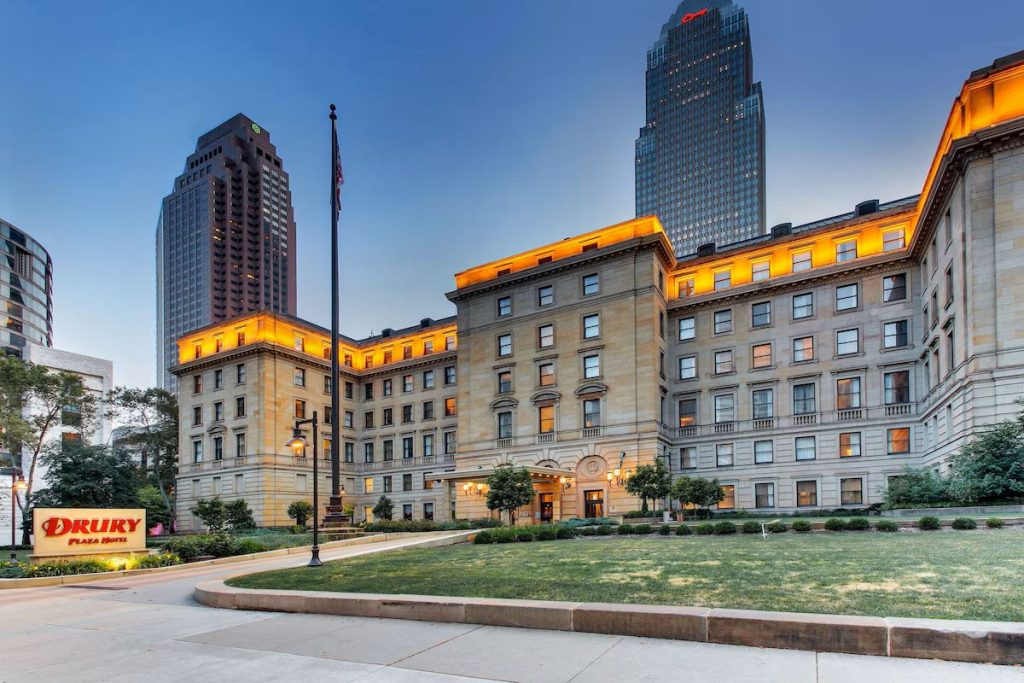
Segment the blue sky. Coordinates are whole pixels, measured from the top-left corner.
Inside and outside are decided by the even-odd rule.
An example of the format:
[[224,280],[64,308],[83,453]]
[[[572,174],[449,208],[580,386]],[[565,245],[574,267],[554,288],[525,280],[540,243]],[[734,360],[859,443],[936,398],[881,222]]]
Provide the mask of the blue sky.
[[[633,141],[644,119],[644,53],[676,6],[674,0],[595,0],[302,2],[43,3],[12,0],[4,4],[4,49],[0,64],[0,216],[32,234],[48,248],[54,260],[55,346],[114,360],[117,384],[152,384],[154,361],[154,233],[158,207],[199,135],[241,110],[269,130],[292,180],[298,235],[298,315],[328,324],[329,157],[328,102],[339,104],[346,183],[342,219],[342,332],[356,336],[454,312],[444,297],[460,269],[633,216]],[[1014,0],[966,3],[938,0],[823,2],[819,0],[748,0],[756,78],[763,83],[767,125],[767,223],[807,221],[846,211],[863,198],[893,199],[918,192],[952,99],[971,70],[1023,48],[1024,4]]]

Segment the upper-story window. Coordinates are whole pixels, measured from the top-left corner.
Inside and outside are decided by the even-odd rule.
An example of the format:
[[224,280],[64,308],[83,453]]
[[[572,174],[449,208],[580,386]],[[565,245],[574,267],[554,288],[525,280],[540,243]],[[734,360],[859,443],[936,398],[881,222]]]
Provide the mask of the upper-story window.
[[393,379],[389,378],[382,380],[382,395],[386,397],[393,395]]
[[849,355],[859,353],[859,330],[856,328],[837,331],[836,340],[836,355]]
[[687,379],[692,379],[697,376],[696,363],[696,356],[683,356],[678,359],[678,377],[680,380]]
[[373,354],[364,354],[364,368],[369,369],[374,366],[374,358]]
[[457,347],[457,335],[446,335],[445,340],[445,350],[448,351],[455,350]]
[[423,389],[430,389],[434,388],[435,384],[435,376],[433,370],[427,370],[423,372],[422,381],[422,385]]
[[752,262],[752,269],[751,278],[752,282],[758,282],[770,279],[770,260],[766,259],[763,260]]
[[859,288],[857,283],[840,286],[836,288],[836,310],[840,311],[856,309],[859,305]]
[[809,270],[812,268],[812,252],[809,250],[801,250],[792,254],[792,272],[799,272]]
[[430,340],[423,340],[423,355],[431,355],[434,351],[434,343],[432,339]]
[[752,356],[752,367],[756,369],[767,368],[772,367],[773,364],[772,343],[763,343],[761,344],[753,345],[751,350]]
[[414,382],[412,374],[403,375],[403,393],[408,393],[414,391]]
[[403,345],[403,360],[410,360],[413,356],[413,349],[412,345]]
[[545,363],[538,366],[538,382],[539,386],[552,386],[556,384],[555,365],[552,363]]
[[372,381],[368,382],[364,386],[364,400],[372,400],[374,397],[374,385]]
[[195,344],[193,347],[193,355],[194,359],[198,359],[202,357],[202,344]]
[[715,424],[719,424],[735,421],[735,396],[732,394],[721,394],[714,397]]
[[883,348],[896,348],[908,345],[909,341],[909,320],[898,320],[889,322],[883,323]]
[[294,336],[294,350],[299,351],[304,351],[304,337],[300,336]]
[[910,403],[910,374],[908,370],[900,370],[883,374],[883,400],[886,405],[903,404]]
[[193,393],[198,394],[202,393],[202,374],[198,374],[193,376]]
[[804,293],[802,294],[794,295],[792,299],[792,316],[794,320],[810,317],[814,316],[814,300],[813,293]]
[[550,324],[538,326],[538,348],[548,348],[554,346],[554,326]]
[[589,339],[598,338],[600,335],[600,318],[599,314],[592,314],[583,317],[583,339]]
[[714,330],[715,334],[723,334],[732,332],[732,309],[721,310],[714,313]]
[[837,242],[835,246],[836,252],[836,262],[842,262],[852,260],[857,258],[857,243],[856,239],[850,239]]
[[243,363],[236,365],[236,384],[244,384],[246,381],[246,365]]
[[679,427],[689,427],[695,425],[697,421],[697,399],[692,398],[678,400]]
[[752,305],[751,309],[752,327],[758,327],[767,326],[771,324],[771,302],[759,302]]
[[731,287],[731,270],[727,269],[714,272],[714,290],[718,291],[727,289]]
[[679,318],[678,325],[678,339],[681,341],[691,340],[695,338],[695,317]]
[[446,366],[444,369],[444,384],[449,386],[456,384],[456,366]]
[[510,296],[505,296],[497,299],[497,314],[499,317],[511,315],[512,311],[512,300]]
[[236,333],[236,345],[240,347],[245,345],[246,341],[245,331],[241,331]]
[[594,379],[600,377],[601,373],[600,366],[600,355],[591,355],[584,357],[583,362],[584,372],[583,374],[585,379]]
[[538,287],[538,306],[544,306],[551,305],[554,300],[554,289],[552,285]]
[[733,361],[733,354],[732,350],[722,350],[714,353],[714,370],[715,374],[724,374],[732,372],[734,368]]
[[895,229],[883,231],[883,252],[887,252],[903,248],[905,245],[905,233],[903,227]]
[[497,341],[497,345],[498,357],[511,356],[513,351],[512,340],[512,334],[503,334],[498,336]]
[[497,373],[497,390],[499,394],[509,393],[512,392],[512,372],[509,370],[504,370]]
[[293,381],[295,386],[304,387],[306,386],[306,369],[296,367],[294,370]]
[[899,273],[883,277],[883,302],[892,302],[905,300],[907,295],[906,273]]
[[689,277],[681,277],[676,280],[677,286],[677,294],[678,298],[685,298],[693,295],[695,287],[695,279],[690,275]]
[[861,381],[859,377],[843,378],[837,380],[836,399],[836,406],[837,410],[857,409],[861,407]]
[[954,280],[952,266],[949,266],[945,272],[945,305],[947,306],[952,303],[954,296]]
[[811,382],[806,384],[798,384],[793,386],[793,415],[816,413],[816,386]]
[[589,274],[582,277],[582,292],[583,296],[596,294],[600,291],[599,274]]

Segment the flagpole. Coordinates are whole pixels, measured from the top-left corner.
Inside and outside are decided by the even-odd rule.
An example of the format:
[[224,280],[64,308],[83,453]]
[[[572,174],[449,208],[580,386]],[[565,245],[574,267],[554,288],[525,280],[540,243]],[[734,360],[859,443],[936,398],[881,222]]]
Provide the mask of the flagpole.
[[339,361],[340,349],[338,345],[339,337],[339,252],[338,222],[340,210],[340,187],[339,182],[340,156],[336,124],[337,118],[335,105],[331,103],[329,117],[331,121],[332,135],[332,166],[331,170],[332,186],[331,197],[332,213],[331,242],[331,404],[331,491],[328,514],[325,518],[341,523],[343,513],[340,482],[340,465],[339,450],[341,446],[340,426],[341,420]]

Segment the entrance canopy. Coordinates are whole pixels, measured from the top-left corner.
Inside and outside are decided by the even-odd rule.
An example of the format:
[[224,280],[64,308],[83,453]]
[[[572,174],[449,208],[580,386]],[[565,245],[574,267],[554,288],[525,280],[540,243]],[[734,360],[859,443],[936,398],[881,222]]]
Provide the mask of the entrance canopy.
[[[477,469],[438,473],[433,473],[428,477],[436,482],[449,481],[463,481],[484,483],[488,477],[496,473],[497,467],[484,467]],[[524,469],[530,474],[532,479],[537,482],[552,481],[559,481],[562,477],[575,480],[576,472],[569,469],[526,465],[528,466],[514,466],[518,469]]]

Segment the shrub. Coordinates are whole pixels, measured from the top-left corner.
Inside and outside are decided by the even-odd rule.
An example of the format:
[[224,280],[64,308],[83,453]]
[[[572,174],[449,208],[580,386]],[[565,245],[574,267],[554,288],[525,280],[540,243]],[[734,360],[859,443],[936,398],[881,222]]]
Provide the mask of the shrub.
[[381,520],[370,523],[365,526],[366,531],[384,532],[386,533],[407,532],[420,532],[435,531],[439,529],[439,524],[432,520],[406,520]]
[[620,522],[607,518],[572,518],[560,521],[558,524],[571,527],[594,526],[606,525],[607,526],[617,526]]
[[515,541],[516,539],[515,535],[512,529],[505,527],[501,527],[493,529],[492,534],[496,543],[510,543]]
[[747,534],[755,534],[761,532],[761,524],[757,522],[751,521],[745,521],[741,526],[742,533]]
[[136,567],[140,569],[144,569],[171,566],[182,564],[182,559],[175,554],[162,553],[161,554],[149,555],[143,557],[138,560]]
[[946,501],[950,499],[948,482],[932,470],[928,469],[916,469],[907,467],[898,476],[890,477],[885,494],[885,506],[891,508],[898,508],[905,505],[926,504]]
[[0,562],[0,579],[21,578],[24,576],[25,567],[21,563],[6,561],[4,562]]
[[655,512],[640,510],[627,511],[629,512],[624,513],[623,517],[627,519],[634,518],[650,518],[656,516]]
[[608,525],[601,525],[596,528],[596,535],[601,536],[606,536],[612,534],[612,526]]
[[573,528],[558,526],[555,531],[556,538],[561,539],[571,539],[575,537],[575,532]]
[[681,536],[687,536],[693,534],[693,529],[689,526],[685,524],[680,524],[676,529],[676,535]]
[[667,524],[663,524],[658,527],[658,534],[664,536],[670,535],[671,529]]
[[474,544],[491,544],[495,542],[494,536],[492,532],[488,530],[483,530],[476,534],[473,540]]
[[977,528],[977,524],[975,520],[971,518],[961,517],[953,520],[952,524],[952,528],[958,530],[972,530]]
[[623,524],[618,527],[617,533],[621,535],[631,534],[635,533],[633,526],[627,524]]
[[224,504],[225,519],[228,527],[234,531],[249,529],[255,529],[256,525],[252,511],[247,502],[243,499],[237,499]]
[[919,519],[917,524],[919,529],[926,531],[940,530],[941,526],[939,518],[934,516],[926,516]]
[[251,539],[243,539],[235,542],[232,555],[241,555],[265,552],[268,548],[263,544]]
[[891,520],[881,520],[875,524],[875,529],[880,532],[888,532],[890,533],[898,531],[898,525],[895,521]]
[[769,533],[784,533],[787,531],[787,527],[786,523],[780,521],[776,521],[768,524],[767,529]]
[[193,536],[191,537],[173,538],[167,541],[162,547],[163,551],[177,555],[185,562],[189,562],[194,560],[199,556],[205,554],[205,536]]
[[736,534],[737,529],[736,525],[732,522],[726,521],[722,521],[713,525],[714,527],[714,534],[720,535]]
[[480,518],[468,520],[470,527],[483,529],[494,528],[502,526],[502,522],[498,519],[484,517],[486,518]]
[[714,524],[708,523],[697,525],[696,530],[697,535],[709,535],[714,534],[716,528]]
[[653,533],[654,529],[650,524],[643,524],[633,527],[633,533],[640,535],[645,535]]
[[870,529],[870,522],[864,517],[855,517],[847,521],[847,529],[851,531],[864,531]]
[[535,536],[532,530],[526,529],[523,529],[516,531],[515,536],[516,541],[521,542],[531,542],[535,540]]
[[198,498],[195,506],[191,508],[191,512],[197,516],[211,532],[215,533],[223,530],[227,521],[226,511],[223,502],[217,497],[210,499]]
[[536,537],[538,541],[547,541],[556,540],[557,536],[556,531],[552,528],[545,528],[538,530]]
[[112,570],[104,561],[93,559],[81,559],[75,560],[46,562],[30,565],[23,572],[24,578],[52,577],[105,572]]
[[[579,530],[581,536],[595,536],[598,532],[598,528],[592,527],[584,527]],[[602,528],[609,528],[607,527],[599,527]]]
[[803,520],[798,519],[792,523],[792,528],[795,532],[802,533],[806,533],[812,531],[812,526],[810,522]]
[[834,532],[838,532],[845,531],[848,527],[847,521],[840,518],[829,518],[825,523],[824,528],[829,531]]
[[1004,525],[1004,519],[996,517],[992,517],[985,520],[986,526],[991,529],[1002,528]]
[[290,504],[286,511],[289,518],[293,519],[298,527],[304,528],[312,515],[313,511],[312,505],[308,502],[304,501],[295,501]]

